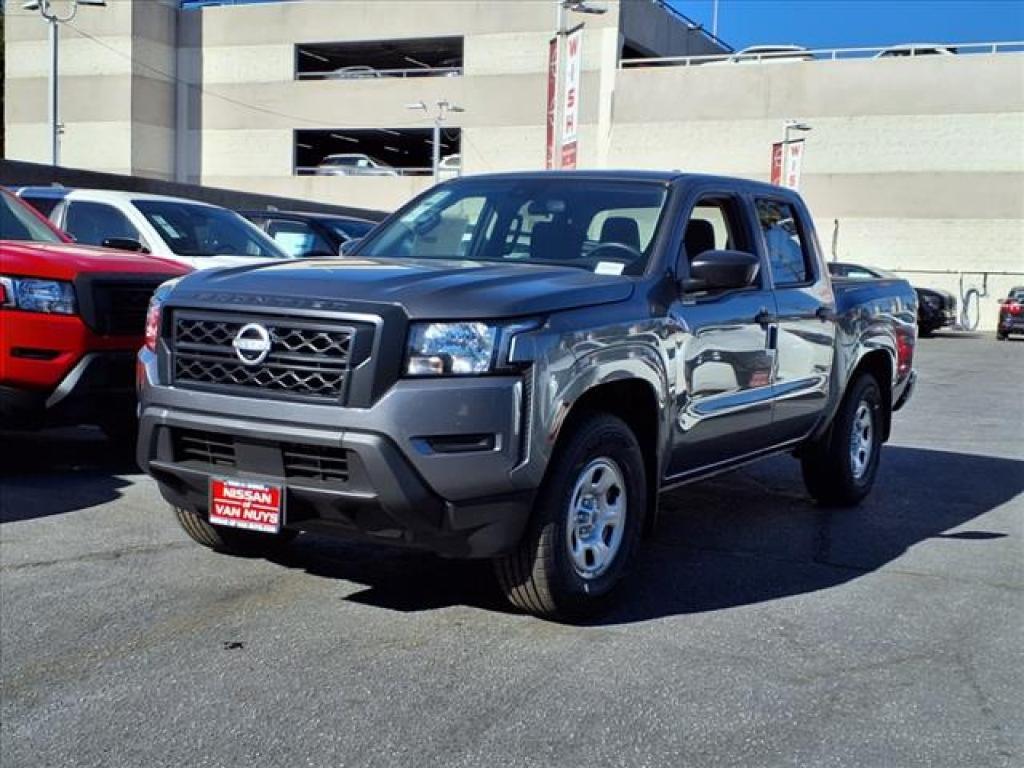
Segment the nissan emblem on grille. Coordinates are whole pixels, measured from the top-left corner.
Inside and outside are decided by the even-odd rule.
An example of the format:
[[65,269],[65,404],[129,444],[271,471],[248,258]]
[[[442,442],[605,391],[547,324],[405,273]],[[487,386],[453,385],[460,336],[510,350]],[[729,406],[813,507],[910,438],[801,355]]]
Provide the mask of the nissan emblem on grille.
[[241,313],[178,309],[174,315],[174,332],[172,345],[174,380],[178,386],[218,390],[243,388],[261,390],[270,396],[311,398],[336,401],[344,395],[344,388],[349,369],[355,327],[315,319],[245,315]]
[[257,365],[265,360],[271,349],[271,339],[268,330],[262,325],[255,323],[249,323],[239,330],[232,343],[239,360],[248,365]]

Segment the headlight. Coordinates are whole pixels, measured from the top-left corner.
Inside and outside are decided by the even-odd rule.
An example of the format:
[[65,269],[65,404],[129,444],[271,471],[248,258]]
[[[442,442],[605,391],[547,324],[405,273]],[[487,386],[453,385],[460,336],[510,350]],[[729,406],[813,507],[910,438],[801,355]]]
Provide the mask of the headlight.
[[457,322],[453,323],[415,323],[410,330],[405,370],[407,375],[414,376],[469,375],[488,373],[494,366],[498,327],[480,322]]
[[146,317],[144,341],[144,346],[151,351],[156,351],[156,344],[160,334],[161,314],[163,304],[181,278],[179,277],[167,281],[159,285],[150,299]]
[[0,306],[19,309],[24,311],[59,314],[75,314],[76,308],[74,288],[70,282],[40,279],[15,277],[0,277]]

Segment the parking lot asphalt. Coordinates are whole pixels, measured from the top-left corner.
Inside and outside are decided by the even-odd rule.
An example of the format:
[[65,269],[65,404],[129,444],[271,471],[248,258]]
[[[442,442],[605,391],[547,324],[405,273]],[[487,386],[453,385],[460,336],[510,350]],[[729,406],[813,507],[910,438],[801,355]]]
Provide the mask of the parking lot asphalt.
[[150,480],[92,430],[4,435],[0,501],[0,765],[34,766],[1021,766],[1024,762],[1024,343],[948,334],[919,342],[919,391],[898,416],[873,495],[858,510],[826,511],[809,502],[795,460],[780,457],[665,496],[661,523],[615,611],[586,626],[560,625],[513,613],[501,600],[486,565],[304,536],[278,561],[228,558],[194,545],[178,528]]

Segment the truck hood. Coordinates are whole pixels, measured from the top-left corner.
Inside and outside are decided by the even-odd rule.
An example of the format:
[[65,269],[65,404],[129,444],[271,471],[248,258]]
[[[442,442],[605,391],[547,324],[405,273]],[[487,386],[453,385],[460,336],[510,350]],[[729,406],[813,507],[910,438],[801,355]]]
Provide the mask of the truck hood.
[[20,276],[70,280],[80,275],[98,273],[153,274],[173,276],[185,274],[190,270],[176,262],[149,255],[123,251],[70,244],[56,244],[20,241],[0,240],[0,273]]
[[262,298],[270,296],[334,301],[371,302],[401,306],[412,319],[468,319],[524,316],[624,300],[632,294],[633,282],[629,277],[598,275],[582,269],[551,265],[507,264],[431,259],[400,259],[318,258],[193,273],[175,289],[176,297],[214,300],[214,294],[246,295]]

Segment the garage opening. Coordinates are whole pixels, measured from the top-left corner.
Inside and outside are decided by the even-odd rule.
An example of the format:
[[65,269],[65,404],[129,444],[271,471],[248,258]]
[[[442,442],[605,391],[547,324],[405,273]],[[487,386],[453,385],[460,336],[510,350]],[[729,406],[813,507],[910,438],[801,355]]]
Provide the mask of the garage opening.
[[463,37],[445,37],[376,41],[302,44],[296,45],[296,79],[360,79],[461,76],[463,72]]
[[[295,132],[295,171],[297,175],[345,175],[378,176],[430,175],[432,171],[433,134],[432,128],[399,129],[380,128],[372,129],[300,130]],[[449,167],[457,168],[461,150],[461,128],[445,126],[441,131],[440,152],[442,169]]]

